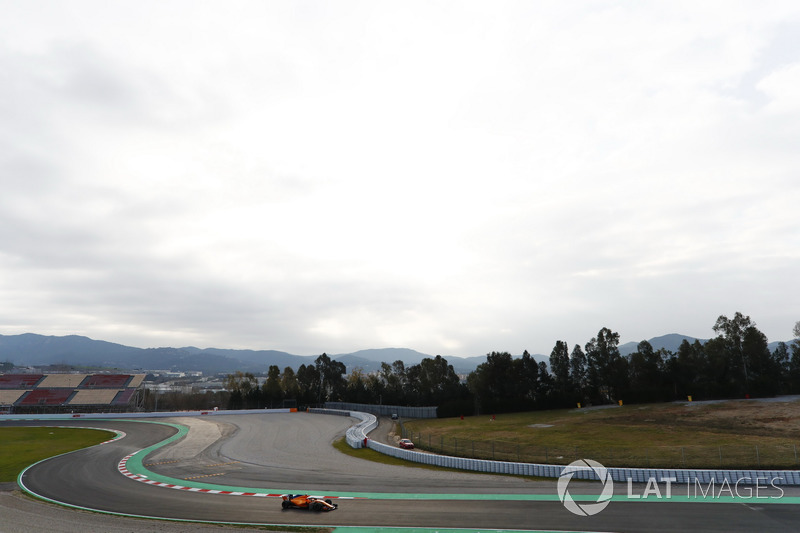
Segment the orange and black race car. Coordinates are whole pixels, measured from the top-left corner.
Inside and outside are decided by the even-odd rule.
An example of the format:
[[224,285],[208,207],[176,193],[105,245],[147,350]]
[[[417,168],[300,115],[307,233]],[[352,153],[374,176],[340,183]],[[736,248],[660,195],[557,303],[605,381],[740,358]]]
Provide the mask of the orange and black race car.
[[315,496],[285,494],[281,496],[282,500],[282,508],[285,509],[295,508],[302,509],[308,509],[316,512],[337,510],[338,504],[332,503],[330,499],[325,499]]

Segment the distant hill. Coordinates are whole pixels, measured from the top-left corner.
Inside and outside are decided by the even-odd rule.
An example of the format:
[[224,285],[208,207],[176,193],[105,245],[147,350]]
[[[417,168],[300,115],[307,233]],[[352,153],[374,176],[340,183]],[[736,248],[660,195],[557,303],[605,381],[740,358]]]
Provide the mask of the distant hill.
[[411,349],[403,348],[385,348],[383,349],[370,349],[362,350],[347,354],[330,355],[332,358],[342,361],[356,359],[364,361],[370,361],[379,363],[383,362],[392,363],[397,360],[401,360],[407,365],[419,364],[425,358],[430,358],[431,356]]
[[[679,334],[669,334],[652,338],[648,341],[656,351],[663,348],[676,354],[684,339],[691,344],[698,340],[701,344],[705,344],[710,339],[700,339]],[[629,342],[619,346],[620,355],[626,356],[637,351],[639,342]],[[772,353],[781,342],[785,342],[788,346],[792,341],[776,341],[768,343],[768,348]]]
[[[431,358],[436,357],[406,348],[384,348],[363,350],[347,354],[341,354],[330,356],[335,360],[343,362],[347,366],[348,370],[352,368],[359,368],[366,372],[380,371],[382,361],[391,364],[401,359],[406,367],[418,364],[425,358]],[[486,362],[486,356],[463,358],[443,355],[449,364],[453,366],[456,373],[467,374],[475,369],[481,363]]]
[[201,371],[206,374],[229,373],[238,370],[249,372],[266,372],[270,364],[278,364],[282,369],[289,365],[295,368],[313,361],[316,357],[292,355],[284,352],[268,351],[210,349],[199,349],[194,347],[178,348],[168,347],[141,349],[75,335],[65,336],[46,336],[28,333],[20,335],[0,336],[0,361],[9,361],[19,366],[67,365],[128,370],[156,370]]
[[[679,334],[669,334],[648,339],[654,350],[658,350],[663,348],[676,354],[683,340],[687,340],[691,345],[698,339],[703,345],[709,339],[699,339]],[[637,351],[639,341],[635,342],[628,342],[619,346],[620,355],[626,356]]]
[[74,335],[55,337],[28,333],[19,335],[5,336],[0,335],[0,359],[8,360],[17,364],[37,365],[42,364],[77,364],[89,366],[105,366],[118,361],[132,359],[145,350],[108,342],[93,340],[86,337]]
[[[0,361],[9,361],[19,366],[67,365],[128,370],[156,370],[201,371],[206,374],[229,373],[239,370],[244,372],[265,373],[271,365],[277,365],[281,370],[288,366],[296,370],[303,364],[312,364],[319,354],[312,356],[302,356],[274,350],[246,350],[187,347],[178,348],[166,347],[141,349],[75,335],[63,336],[47,336],[28,333],[19,335],[0,335]],[[345,364],[348,369],[359,367],[366,372],[379,371],[381,362],[391,363],[401,359],[406,366],[417,364],[430,355],[404,348],[386,348],[363,350],[348,354],[329,355]],[[470,358],[445,357],[458,373],[469,373],[486,357]]]
[[[0,362],[9,361],[19,366],[69,365],[83,367],[137,371],[153,370],[200,371],[207,375],[238,371],[260,373],[266,373],[270,365],[276,365],[282,370],[286,367],[298,368],[303,364],[312,364],[318,355],[304,356],[273,350],[244,350],[188,347],[178,348],[166,347],[142,349],[76,335],[60,336],[46,336],[30,333],[18,335],[0,335]],[[422,359],[435,357],[410,349],[404,348],[364,349],[346,354],[329,355],[334,359],[343,362],[349,370],[360,368],[365,372],[379,371],[382,361],[391,364],[401,359],[406,367],[421,363]],[[684,339],[692,343],[697,340],[704,344],[708,339],[699,339],[677,334],[670,334],[648,340],[655,350],[663,348],[675,353]],[[485,355],[465,358],[442,355],[458,374],[468,374],[487,359]],[[619,346],[621,355],[628,355],[637,350],[638,342],[630,342]],[[535,360],[549,363],[549,355],[533,354]],[[769,343],[770,350],[774,350],[779,343]]]

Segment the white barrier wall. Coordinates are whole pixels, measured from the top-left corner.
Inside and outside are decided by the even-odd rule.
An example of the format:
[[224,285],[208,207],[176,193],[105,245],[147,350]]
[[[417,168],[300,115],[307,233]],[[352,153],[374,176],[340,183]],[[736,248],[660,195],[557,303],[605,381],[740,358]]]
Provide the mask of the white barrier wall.
[[346,440],[349,446],[353,448],[362,448],[367,439],[366,435],[378,426],[377,416],[367,413],[352,411],[346,411],[331,409],[326,409],[310,408],[309,413],[328,414],[353,417],[359,419],[359,423],[349,428],[346,433]]

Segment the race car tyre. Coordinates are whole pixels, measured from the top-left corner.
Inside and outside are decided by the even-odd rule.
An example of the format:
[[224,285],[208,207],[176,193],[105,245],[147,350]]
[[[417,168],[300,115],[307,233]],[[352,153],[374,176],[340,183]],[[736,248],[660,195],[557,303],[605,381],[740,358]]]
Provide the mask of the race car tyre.
[[323,506],[323,504],[319,502],[313,502],[310,506],[310,510],[316,512],[318,512],[322,510]]
[[292,504],[288,501],[284,501],[286,500],[282,501],[282,509],[286,509],[290,508]]
[[330,499],[326,499],[325,502],[330,505],[332,505],[332,500]]

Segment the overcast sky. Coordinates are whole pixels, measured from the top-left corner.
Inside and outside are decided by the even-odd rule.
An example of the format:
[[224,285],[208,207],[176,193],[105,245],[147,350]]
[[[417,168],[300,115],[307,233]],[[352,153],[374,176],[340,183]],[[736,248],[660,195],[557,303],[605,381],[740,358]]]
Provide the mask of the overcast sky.
[[553,2],[141,1],[0,1],[0,334],[75,334],[141,347],[174,346],[273,349],[304,355],[345,353],[367,348],[406,347],[433,355],[474,356],[499,351],[549,354],[557,340],[584,346],[603,326],[619,333],[623,344],[674,332],[709,339],[718,315],[748,314],[770,341],[790,340],[800,307],[800,3],[787,2]]

